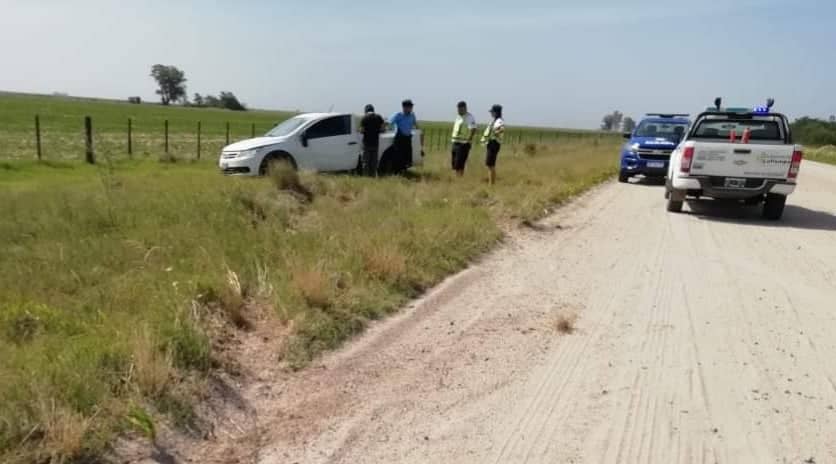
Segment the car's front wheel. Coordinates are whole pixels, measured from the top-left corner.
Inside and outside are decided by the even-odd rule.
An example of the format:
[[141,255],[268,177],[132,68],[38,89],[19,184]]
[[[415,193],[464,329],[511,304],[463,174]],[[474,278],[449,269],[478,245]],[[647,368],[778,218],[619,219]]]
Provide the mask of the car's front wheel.
[[624,171],[620,171],[619,173],[618,180],[621,183],[626,183],[629,181],[629,177],[630,177],[628,173]]
[[268,174],[275,167],[283,163],[288,164],[295,170],[298,169],[294,159],[288,153],[282,152],[278,152],[276,153],[271,153],[265,156],[260,164],[259,171],[259,175],[263,176]]
[[764,202],[762,214],[765,219],[772,220],[779,220],[782,216],[785,206],[787,196],[775,194],[767,194],[766,198]]

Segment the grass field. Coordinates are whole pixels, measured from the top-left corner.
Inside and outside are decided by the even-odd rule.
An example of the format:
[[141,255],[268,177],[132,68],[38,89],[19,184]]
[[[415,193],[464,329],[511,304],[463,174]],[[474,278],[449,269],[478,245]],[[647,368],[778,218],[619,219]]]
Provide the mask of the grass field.
[[830,145],[814,148],[805,148],[804,154],[805,158],[812,160],[836,165],[836,146]]
[[[447,151],[429,152],[427,166],[408,178],[376,179],[284,172],[263,180],[220,177],[211,161],[163,163],[153,157],[130,160],[119,156],[91,167],[58,152],[47,162],[0,160],[0,463],[89,461],[103,452],[115,436],[131,428],[152,435],[157,420],[188,428],[195,418],[192,407],[201,396],[200,380],[213,371],[227,368],[216,350],[218,323],[230,330],[247,330],[243,307],[263,306],[285,329],[287,342],[280,358],[290,369],[303,367],[323,350],[331,349],[457,270],[501,241],[503,228],[542,216],[546,210],[614,174],[618,139],[592,138],[539,145],[507,146],[500,156],[499,184],[492,188],[484,183],[480,156],[475,152],[467,176],[458,180],[449,175]],[[222,112],[138,106],[139,116],[153,118]],[[240,117],[261,119],[266,127],[276,114],[251,112]],[[112,104],[91,103],[104,120]],[[75,109],[73,119],[87,110]]]
[[[209,163],[161,163],[154,161],[122,161],[96,167],[73,163],[6,162],[0,165],[0,417],[0,462],[29,462],[46,457],[77,457],[97,453],[138,414],[167,417],[175,422],[188,423],[193,396],[180,386],[216,367],[206,322],[213,308],[234,325],[238,309],[249,300],[270,306],[278,319],[292,329],[284,359],[292,367],[302,367],[317,353],[334,347],[363,328],[367,321],[381,317],[492,247],[502,236],[500,224],[541,216],[547,208],[612,175],[616,144],[568,142],[502,155],[499,185],[492,189],[482,182],[477,158],[465,179],[455,181],[446,170],[447,153],[431,153],[431,163],[412,180],[303,175],[301,182],[313,195],[311,203],[277,187],[271,180],[222,178]],[[230,287],[230,276],[241,284]]]
[[[82,160],[85,152],[84,129],[84,116],[90,116],[93,124],[94,148],[99,157],[127,158],[128,118],[132,120],[132,145],[134,158],[158,157],[164,154],[164,122],[169,120],[169,153],[181,159],[194,159],[197,154],[197,122],[201,121],[201,151],[203,157],[215,158],[226,141],[226,124],[230,125],[230,142],[251,137],[254,126],[256,135],[261,135],[294,113],[258,110],[239,112],[207,108],[168,107],[147,103],[137,105],[116,101],[4,93],[0,92],[0,159],[36,159],[35,114],[40,117],[42,155],[45,160]],[[564,130],[518,127],[511,126],[507,142],[515,144],[536,143],[549,143],[557,140],[614,136],[594,131]],[[451,122],[420,121],[426,132],[426,143],[436,150],[448,143]]]

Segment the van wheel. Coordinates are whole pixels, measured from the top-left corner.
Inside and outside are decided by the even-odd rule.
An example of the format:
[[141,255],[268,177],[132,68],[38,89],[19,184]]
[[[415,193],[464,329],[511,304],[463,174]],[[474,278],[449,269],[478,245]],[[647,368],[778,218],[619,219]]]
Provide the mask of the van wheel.
[[782,216],[785,206],[786,200],[786,196],[774,194],[767,194],[765,202],[764,202],[762,214],[765,219],[772,220],[779,220]]
[[684,191],[677,190],[671,189],[668,194],[667,207],[667,212],[674,212],[678,213],[682,211],[684,201],[686,195]]
[[265,156],[262,161],[259,168],[259,175],[263,176],[268,174],[273,167],[281,163],[287,163],[295,170],[299,170],[292,156],[284,152],[278,152],[276,153],[271,153]]

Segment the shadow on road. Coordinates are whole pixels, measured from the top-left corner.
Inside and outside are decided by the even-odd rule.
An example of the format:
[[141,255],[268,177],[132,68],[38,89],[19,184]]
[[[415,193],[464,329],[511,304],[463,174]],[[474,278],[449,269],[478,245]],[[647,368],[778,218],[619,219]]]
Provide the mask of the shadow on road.
[[630,179],[630,184],[634,186],[655,187],[665,186],[665,177],[646,177],[642,176],[640,177],[634,177]]
[[814,210],[796,205],[786,205],[782,219],[777,221],[764,220],[761,216],[761,206],[744,206],[737,202],[710,200],[688,201],[692,215],[704,220],[733,223],[744,225],[752,225],[782,228],[792,228],[814,230],[836,231],[836,214],[829,212]]

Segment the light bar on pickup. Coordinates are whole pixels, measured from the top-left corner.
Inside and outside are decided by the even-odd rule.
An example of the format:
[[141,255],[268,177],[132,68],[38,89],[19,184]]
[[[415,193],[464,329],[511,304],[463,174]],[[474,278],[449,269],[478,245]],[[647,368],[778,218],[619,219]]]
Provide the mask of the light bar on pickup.
[[646,116],[651,117],[671,118],[682,117],[688,117],[691,115],[687,114],[667,113],[647,113]]

